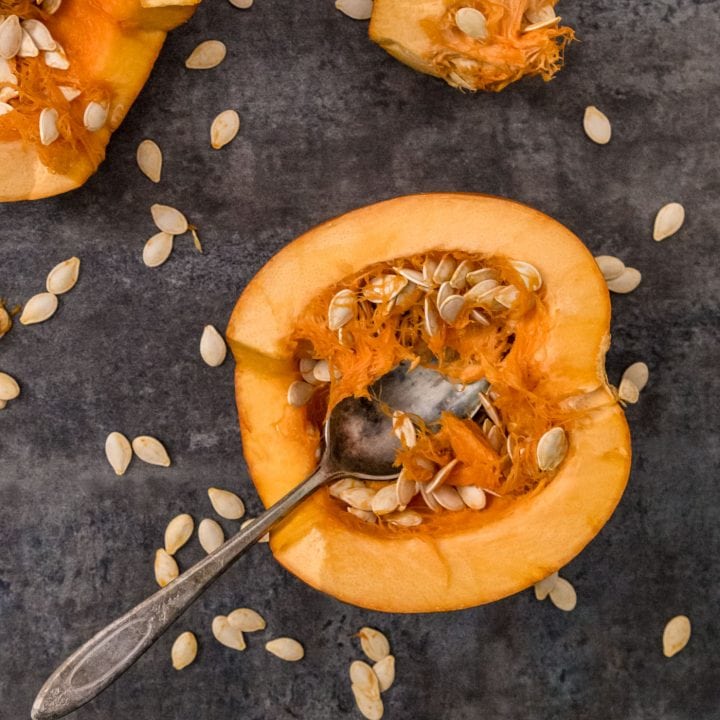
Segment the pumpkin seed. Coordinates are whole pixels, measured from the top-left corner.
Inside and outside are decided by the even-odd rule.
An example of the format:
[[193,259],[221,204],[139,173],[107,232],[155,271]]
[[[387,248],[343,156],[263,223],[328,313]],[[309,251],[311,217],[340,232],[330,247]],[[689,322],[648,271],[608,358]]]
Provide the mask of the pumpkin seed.
[[502,425],[501,419],[497,411],[489,397],[486,393],[480,392],[478,396],[481,404],[488,418],[494,424],[500,426]]
[[395,511],[398,507],[398,502],[397,491],[395,483],[391,483],[378,490],[374,495],[371,501],[371,509],[376,515],[381,516]]
[[[321,382],[330,382],[331,376],[329,364],[327,360],[319,360],[313,367],[312,374],[316,381]],[[336,379],[340,377],[339,371],[336,368],[333,373]]]
[[13,377],[6,373],[0,371],[0,401],[6,402],[14,399],[18,397],[20,393],[20,388],[18,383]]
[[446,282],[449,282],[453,275],[457,265],[457,261],[450,255],[447,254],[442,257],[434,271],[432,277],[432,281],[436,284],[440,285]]
[[21,29],[21,42],[20,47],[17,53],[17,57],[36,57],[39,55],[39,51],[31,36],[25,29]]
[[212,123],[210,131],[211,146],[215,149],[220,149],[232,141],[239,132],[240,120],[238,113],[234,110],[225,110],[215,117]]
[[360,639],[361,647],[366,656],[374,662],[378,662],[390,654],[390,645],[386,636],[381,632],[373,628],[365,626],[361,628],[357,635]]
[[534,584],[534,590],[535,596],[538,601],[544,601],[557,583],[559,575],[557,571],[546,577]]
[[371,17],[373,6],[373,0],[336,0],[335,4],[335,8],[350,18],[358,20],[367,20]]
[[194,522],[192,518],[189,514],[180,514],[173,518],[168,524],[165,531],[164,538],[165,549],[168,554],[173,555],[189,540],[194,529]]
[[528,9],[525,14],[526,19],[531,23],[538,23],[550,20],[556,20],[557,18],[553,5],[548,4],[535,9]]
[[[263,543],[269,543],[270,537],[269,531],[256,541],[258,544]],[[244,529],[250,525],[254,522],[255,518],[249,518],[242,523],[241,522],[240,530]]]
[[125,472],[131,461],[132,457],[132,448],[128,439],[121,433],[115,431],[110,433],[106,438],[105,447],[105,454],[110,465],[118,476],[122,476]]
[[58,120],[58,112],[52,108],[44,108],[41,112],[39,118],[39,132],[41,144],[47,146],[51,144],[59,137]]
[[213,508],[222,518],[234,520],[241,518],[245,513],[245,507],[243,501],[233,492],[213,487],[208,488],[208,495]]
[[46,280],[46,287],[48,292],[57,295],[63,294],[73,288],[77,282],[79,276],[80,260],[75,256],[56,265],[49,273]]
[[532,264],[524,261],[512,260],[511,264],[515,270],[519,273],[527,289],[534,292],[540,289],[543,283],[542,276],[539,270]]
[[177,670],[181,670],[191,664],[195,659],[197,655],[198,647],[196,636],[190,631],[185,631],[176,638],[171,649],[171,657],[173,668]]
[[431,338],[437,335],[440,331],[440,316],[433,300],[430,296],[426,296],[424,300],[424,319],[425,329],[429,337]]
[[203,330],[200,342],[200,354],[205,363],[212,367],[217,367],[223,364],[226,357],[227,347],[224,339],[217,329],[211,325],[206,325]]
[[198,527],[198,538],[201,546],[204,551],[209,554],[221,546],[224,542],[224,533],[222,528],[215,519],[204,518],[200,523]]
[[386,515],[383,519],[389,524],[400,527],[413,527],[422,524],[422,516],[416,512],[409,510],[404,510]]
[[478,268],[480,269],[473,270],[467,273],[466,278],[467,284],[473,286],[483,281],[492,279],[497,280],[496,272],[490,268]]
[[295,407],[302,407],[308,403],[315,390],[315,386],[312,385],[303,381],[295,381],[288,387],[287,399],[289,404]]
[[63,47],[57,42],[54,50],[43,52],[43,58],[46,65],[52,69],[66,70],[71,66]]
[[566,612],[572,611],[576,606],[577,598],[575,590],[571,583],[562,577],[557,577],[554,585],[548,594],[552,603],[559,609]]
[[14,110],[13,106],[5,102],[0,101],[0,116],[2,116]]
[[610,141],[612,132],[610,121],[604,113],[594,106],[588,106],[585,110],[583,124],[586,135],[594,142],[602,145],[606,144]]
[[501,454],[502,450],[506,445],[506,439],[500,428],[496,425],[492,424],[487,433],[487,438],[491,446],[497,454]]
[[23,35],[19,19],[17,15],[9,15],[0,22],[0,57],[4,59],[11,59],[17,55],[21,47]]
[[356,508],[352,507],[346,507],[347,512],[365,522],[373,524],[373,523],[377,523],[377,515],[370,511],[360,510]]
[[264,645],[267,651],[283,660],[292,662],[301,660],[304,656],[304,648],[297,640],[287,637],[279,637],[269,641]]
[[494,301],[503,307],[509,309],[513,306],[519,297],[519,290],[513,285],[508,285],[502,287],[493,297]]
[[538,466],[541,471],[550,471],[556,469],[561,463],[565,457],[569,446],[567,436],[563,428],[559,427],[554,427],[542,435],[537,445],[536,455]]
[[372,279],[362,288],[362,293],[365,299],[374,304],[378,304],[387,303],[393,300],[404,288],[408,282],[406,278],[394,274],[383,274]]
[[605,280],[608,281],[619,278],[625,270],[625,265],[623,261],[613,256],[604,255],[600,256],[596,256],[595,260]]
[[225,59],[227,52],[225,44],[217,40],[207,40],[199,44],[188,57],[185,62],[186,69],[210,69],[216,67]]
[[262,616],[257,612],[249,608],[238,608],[230,613],[227,618],[231,626],[243,632],[253,632],[262,630],[266,628],[266,622]]
[[443,485],[432,492],[432,495],[439,505],[445,509],[454,512],[465,509],[465,505],[456,488],[450,485]]
[[366,487],[353,487],[342,491],[339,498],[345,503],[360,510],[368,511],[372,511],[372,502],[373,498],[376,493],[374,489]]
[[426,278],[423,273],[411,268],[403,268],[395,267],[394,270],[397,274],[403,277],[412,283],[424,289],[430,289],[432,285],[431,281]]
[[20,318],[20,323],[24,325],[28,325],[42,322],[50,318],[56,312],[58,305],[58,298],[52,293],[46,292],[37,294],[30,298],[26,303]]
[[132,449],[139,459],[149,464],[166,467],[170,466],[171,462],[170,458],[165,448],[161,442],[152,436],[138,436],[132,440]]
[[380,689],[379,680],[372,667],[365,662],[360,660],[356,660],[351,663],[349,670],[349,674],[352,684],[363,688],[363,690],[367,695],[378,698],[380,697]]
[[81,90],[67,85],[58,85],[58,89],[60,90],[64,97],[68,102],[71,102],[75,99],[81,94]]
[[641,273],[636,269],[628,266],[619,277],[607,282],[607,286],[609,290],[616,293],[625,294],[631,292],[638,287],[642,279]]
[[177,563],[173,557],[161,548],[156,551],[154,565],[154,572],[156,581],[160,587],[164,587],[179,576],[179,569]]
[[329,487],[329,492],[331,496],[342,500],[342,493],[348,489],[362,487],[366,487],[363,481],[353,478],[344,478],[333,483]]
[[691,634],[691,623],[688,617],[684,615],[679,615],[672,618],[665,626],[663,634],[663,653],[665,657],[672,657],[683,649],[689,641]]
[[417,435],[415,427],[411,419],[407,414],[400,411],[394,411],[392,421],[393,432],[398,439],[402,442],[405,447],[411,448],[415,446],[417,439]]
[[384,658],[373,665],[373,670],[378,680],[380,692],[386,692],[392,685],[395,678],[395,658],[393,655],[389,655]]
[[432,479],[426,484],[426,491],[429,493],[435,493],[435,491],[443,485],[459,461],[455,458],[446,464],[446,465],[436,472]]
[[490,320],[485,311],[478,308],[473,308],[470,313],[470,319],[471,319],[479,324],[487,327],[491,324]]
[[27,19],[22,22],[22,28],[29,34],[37,48],[42,51],[51,51],[56,49],[57,45],[46,25],[39,20],[30,18],[32,19]]
[[11,316],[5,308],[3,304],[2,300],[0,300],[0,339],[9,332],[12,327],[13,322]]
[[142,173],[148,177],[152,182],[158,183],[161,179],[163,159],[162,152],[157,143],[149,139],[144,139],[138,146],[136,153],[136,159],[138,166]]
[[50,14],[56,13],[61,6],[62,0],[42,0],[41,4],[44,11]]
[[143,249],[143,262],[146,266],[151,268],[158,267],[166,262],[172,252],[174,245],[174,235],[161,231],[149,238],[146,242]]
[[402,469],[395,484],[395,488],[397,497],[397,505],[403,507],[407,506],[413,498],[417,494],[418,490],[416,482],[405,477],[405,471]]
[[626,378],[623,378],[618,389],[618,396],[621,401],[630,404],[635,404],[639,399],[639,390],[635,384],[630,380]]
[[553,18],[552,18],[529,25],[523,28],[521,32],[525,33],[545,28],[546,27],[557,24],[562,19],[558,16]]
[[328,326],[330,330],[338,330],[341,328],[354,317],[356,304],[355,294],[350,289],[343,289],[334,295],[329,304],[328,313]]
[[638,391],[642,391],[645,387],[648,381],[649,375],[649,370],[647,365],[643,362],[636,362],[629,366],[623,373],[622,380],[629,380],[637,387]]
[[454,289],[459,291],[465,289],[468,274],[473,271],[473,264],[468,260],[463,260],[457,266],[450,279],[450,284]]
[[500,284],[495,280],[491,278],[477,282],[464,296],[465,302],[469,305],[476,305],[485,303],[492,299]]
[[363,716],[368,720],[381,720],[384,712],[383,703],[379,696],[377,698],[368,694],[363,686],[352,684],[351,687],[357,707]]
[[434,284],[432,278],[436,269],[438,265],[438,261],[437,261],[431,257],[426,257],[423,263],[422,272],[423,277],[428,284],[429,284],[431,288]]
[[225,646],[235,650],[242,651],[246,649],[246,645],[243,634],[241,631],[233,627],[226,616],[217,616],[213,620],[211,626],[212,632],[216,640]]
[[435,498],[433,494],[427,491],[427,483],[420,483],[419,486],[420,493],[425,503],[433,512],[437,512],[440,508],[440,506],[438,502]]
[[680,203],[672,202],[663,206],[658,212],[655,219],[653,233],[653,239],[656,241],[661,241],[674,234],[682,227],[685,217],[685,209]]
[[237,8],[242,9],[249,9],[252,5],[254,0],[229,0],[230,4]]
[[174,235],[179,235],[188,231],[188,223],[186,218],[180,211],[173,207],[161,204],[154,204],[150,207],[153,220],[159,230]]
[[484,14],[475,8],[469,7],[462,7],[456,12],[455,21],[458,28],[463,32],[473,38],[482,40],[488,37],[487,21]]
[[485,493],[482,488],[472,485],[468,485],[466,486],[457,486],[457,491],[465,505],[470,508],[476,510],[481,510],[487,505],[487,498]]
[[465,305],[465,301],[463,297],[459,295],[449,295],[439,306],[439,315],[442,320],[449,324],[453,324],[458,318]]

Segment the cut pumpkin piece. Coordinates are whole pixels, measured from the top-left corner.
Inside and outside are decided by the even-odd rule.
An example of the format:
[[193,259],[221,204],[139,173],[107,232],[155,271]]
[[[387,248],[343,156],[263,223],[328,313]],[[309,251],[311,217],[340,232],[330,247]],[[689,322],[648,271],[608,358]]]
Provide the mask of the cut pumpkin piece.
[[546,81],[551,79],[562,66],[564,49],[574,36],[572,28],[560,26],[561,18],[554,13],[555,0],[375,0],[369,30],[371,39],[399,60],[418,71],[442,78],[452,86],[465,90],[500,91],[509,84],[527,75],[539,75]]
[[[145,83],[169,30],[189,19],[200,0],[179,0],[149,3],[138,0],[47,0],[37,3],[30,0],[3,0],[0,4],[0,15],[4,16],[0,31],[0,201],[34,199],[59,194],[82,185],[102,161],[111,134],[119,125]],[[13,38],[20,32],[21,44],[17,46]]]
[[387,612],[424,612],[457,609],[492,601],[522,590],[566,564],[599,532],[618,502],[627,482],[631,457],[628,427],[614,391],[607,383],[603,361],[609,344],[610,303],[607,288],[592,255],[574,234],[544,214],[509,200],[471,194],[435,194],[403,197],[356,210],[313,229],[285,247],[252,280],[239,299],[229,323],[228,339],[236,360],[235,387],[245,458],[261,499],[268,507],[300,483],[316,466],[325,416],[342,397],[367,395],[372,382],[400,362],[432,367],[459,384],[485,380],[481,411],[472,420],[446,415],[429,427],[411,416],[395,413],[392,425],[400,441],[396,461],[401,477],[392,483],[365,483],[347,479],[315,493],[271,534],[271,548],[278,561],[307,583],[346,602]]

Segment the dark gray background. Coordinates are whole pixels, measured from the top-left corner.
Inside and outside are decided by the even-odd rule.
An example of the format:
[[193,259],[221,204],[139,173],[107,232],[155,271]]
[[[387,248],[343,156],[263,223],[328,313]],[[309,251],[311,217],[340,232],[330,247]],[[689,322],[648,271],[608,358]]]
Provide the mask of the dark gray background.
[[[366,26],[335,12],[331,1],[260,0],[246,13],[220,0],[206,0],[190,23],[172,34],[143,93],[109,146],[107,160],[85,187],[64,197],[0,207],[0,294],[17,303],[42,290],[46,273],[57,262],[77,253],[82,260],[81,279],[49,323],[15,329],[0,342],[0,367],[20,379],[24,394],[0,415],[0,717],[26,718],[34,695],[55,665],[100,627],[153,591],[152,556],[168,519],[180,511],[209,515],[208,484],[238,488],[253,513],[261,508],[243,465],[233,397],[231,361],[215,370],[201,364],[196,347],[204,323],[224,327],[237,295],[264,261],[302,230],[351,208],[400,194],[436,190],[482,191],[514,197],[553,215],[580,235],[594,252],[616,254],[643,272],[643,284],[632,295],[614,298],[613,336],[607,370],[614,381],[628,363],[644,359],[651,367],[651,383],[628,413],[634,436],[634,472],[619,510],[593,543],[564,572],[578,590],[578,608],[567,615],[527,592],[487,607],[433,616],[390,616],[348,607],[303,585],[273,562],[267,545],[256,548],[223,578],[118,683],[76,714],[78,719],[356,718],[346,673],[349,661],[361,655],[352,634],[365,623],[387,631],[398,660],[397,684],[385,696],[388,719],[693,719],[720,717],[719,603],[718,310],[717,244],[720,83],[717,66],[720,7],[716,1],[568,2],[561,12],[583,39],[569,48],[567,68],[550,85],[529,79],[497,95],[465,95],[399,64],[366,39]],[[219,646],[209,634],[212,615],[245,605],[259,609],[269,620],[269,633],[298,636],[308,651],[303,663],[285,664],[266,654],[257,635],[243,654]],[[141,265],[142,242],[154,232],[148,208],[155,201],[177,204],[199,226],[207,253],[200,257],[183,237],[168,263],[155,271]],[[116,428],[130,436],[151,433],[165,440],[174,461],[169,470],[134,462],[124,478],[116,478],[103,457],[104,438]],[[691,616],[694,633],[688,648],[670,661],[661,656],[661,635],[666,620],[679,612]],[[688,222],[678,235],[658,245],[650,237],[656,209],[674,199],[685,204]],[[236,140],[219,153],[208,148],[210,118],[230,105],[240,111],[243,126]],[[210,72],[186,71],[182,60],[199,41],[210,38],[226,41],[230,56]],[[163,182],[155,187],[135,167],[135,147],[145,137],[154,138],[166,152]],[[201,649],[198,662],[179,674],[170,667],[169,650],[174,634],[188,628],[198,633]],[[613,121],[613,140],[603,148],[582,134],[583,107],[598,105]],[[178,554],[184,567],[202,555],[195,541]]]

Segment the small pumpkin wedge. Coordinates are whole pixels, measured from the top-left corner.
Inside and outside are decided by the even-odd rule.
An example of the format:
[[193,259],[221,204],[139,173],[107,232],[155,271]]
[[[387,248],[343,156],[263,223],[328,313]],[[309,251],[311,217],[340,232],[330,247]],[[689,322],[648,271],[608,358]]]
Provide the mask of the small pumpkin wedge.
[[574,36],[572,28],[562,26],[554,8],[556,0],[418,0],[374,0],[369,37],[397,59],[418,71],[444,79],[449,85],[465,90],[500,91],[509,84],[527,75],[538,75],[548,82],[562,66],[564,49]]
[[[38,3],[28,0],[0,0],[0,125],[0,201],[35,199],[59,194],[82,185],[102,161],[111,134],[119,125],[145,83],[162,46],[167,32],[190,17],[200,0],[46,0]],[[21,45],[13,40],[20,32]]]
[[[386,500],[392,493],[376,486],[360,493],[367,507],[327,488],[319,490],[272,533],[271,548],[278,562],[311,585],[349,603],[387,612],[425,612],[457,609],[493,601],[524,589],[566,564],[597,534],[612,513],[626,485],[631,459],[629,431],[614,390],[607,383],[603,362],[609,343],[610,304],[607,288],[592,255],[575,235],[550,217],[513,201],[472,194],[434,194],[402,197],[356,210],[314,228],[277,253],[248,285],[236,304],[226,333],[236,361],[235,386],[244,451],[250,473],[263,502],[270,506],[315,468],[324,413],[344,395],[362,395],[370,381],[400,359],[435,362],[445,374],[463,381],[485,376],[493,382],[484,401],[495,403],[482,423],[448,418],[439,432],[418,428],[418,442],[404,444],[397,461],[411,474],[413,458],[441,464],[449,451],[457,461],[434,480],[444,487],[436,507],[414,492],[405,499],[404,522],[366,500],[369,495]],[[316,388],[318,380],[329,380],[300,408],[288,402],[288,388],[305,380]],[[440,313],[446,325],[427,324],[428,302],[450,307],[458,293],[465,298],[459,311]],[[494,442],[502,432],[508,451]],[[430,494],[429,476],[418,481]],[[412,290],[396,277],[412,278]],[[488,502],[476,502],[483,487]],[[316,361],[329,363],[318,373]]]

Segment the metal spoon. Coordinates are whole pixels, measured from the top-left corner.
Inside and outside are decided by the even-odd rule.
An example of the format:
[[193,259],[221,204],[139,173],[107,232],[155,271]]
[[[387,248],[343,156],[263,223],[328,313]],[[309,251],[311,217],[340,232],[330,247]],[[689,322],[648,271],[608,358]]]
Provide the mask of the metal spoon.
[[488,387],[484,380],[463,387],[452,384],[436,371],[419,367],[411,372],[402,364],[376,382],[370,389],[375,400],[347,398],[334,408],[325,425],[325,450],[319,465],[312,475],[211,554],[183,573],[175,580],[100,631],[63,662],[47,680],[36,697],[31,713],[32,720],[50,720],[61,717],[85,704],[118,678],[190,605],[193,601],[249,547],[319,487],[342,477],[352,477],[371,480],[392,479],[399,474],[393,463],[399,444],[391,431],[391,421],[386,409],[407,411],[429,422],[437,420],[443,411],[470,418],[479,408],[479,393]]

